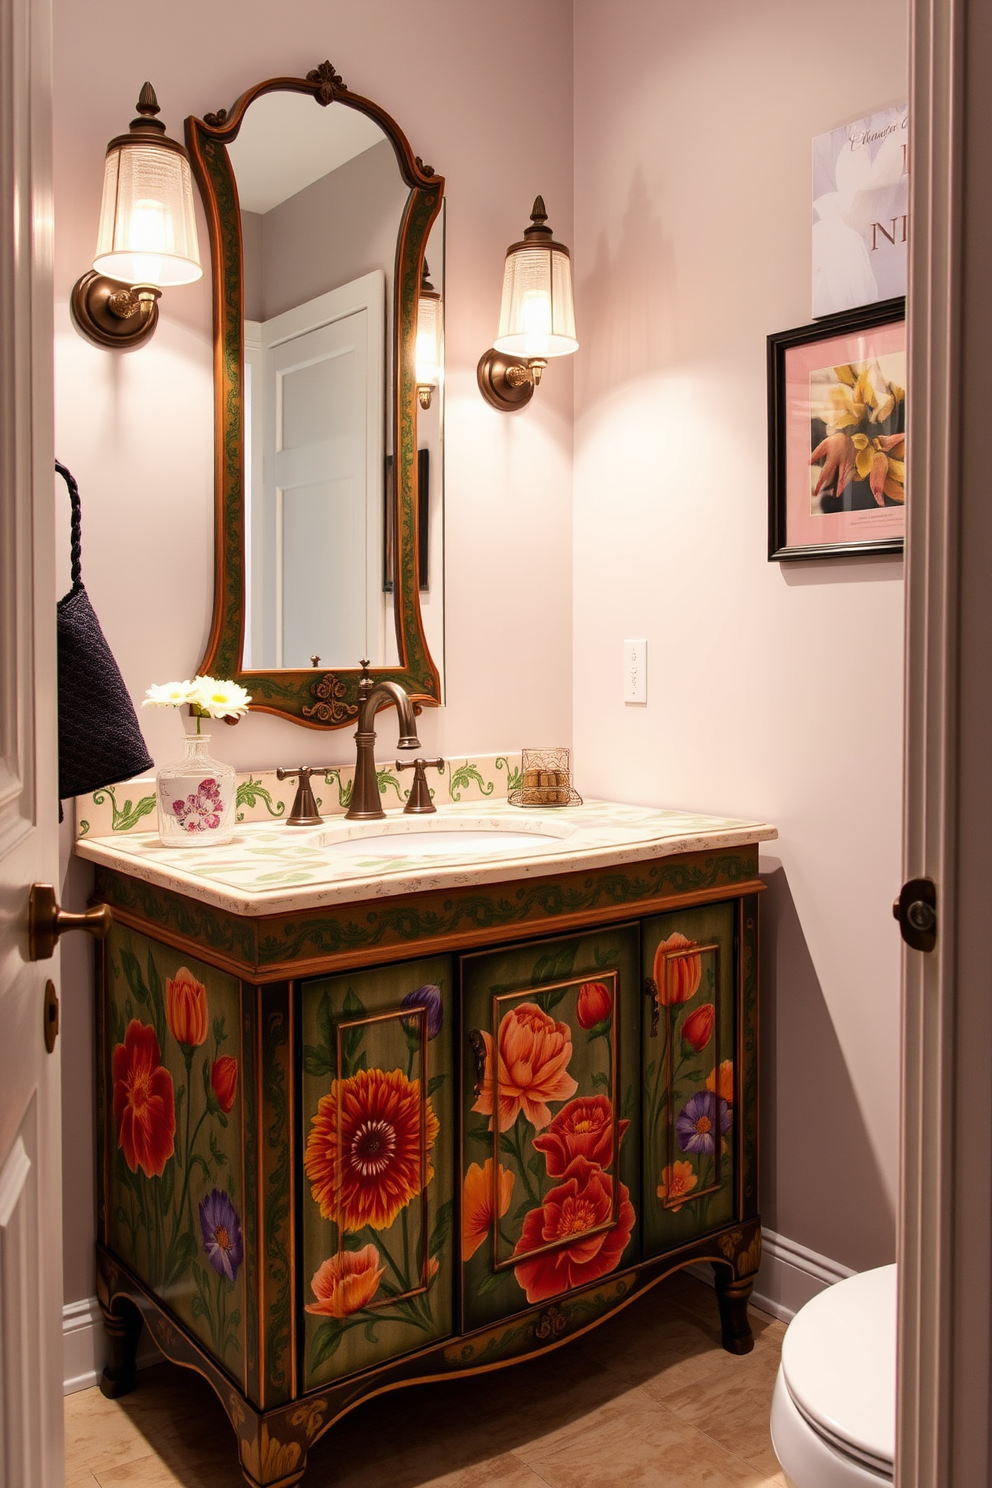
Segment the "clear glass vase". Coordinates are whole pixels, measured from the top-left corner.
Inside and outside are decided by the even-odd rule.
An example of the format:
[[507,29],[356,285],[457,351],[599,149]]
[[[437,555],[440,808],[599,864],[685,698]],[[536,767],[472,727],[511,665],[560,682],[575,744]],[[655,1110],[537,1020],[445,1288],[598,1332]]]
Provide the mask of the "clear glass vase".
[[182,760],[160,768],[157,773],[159,834],[163,845],[173,847],[203,847],[228,843],[235,832],[236,773],[232,765],[213,759],[209,754],[210,734],[185,735],[185,755]]

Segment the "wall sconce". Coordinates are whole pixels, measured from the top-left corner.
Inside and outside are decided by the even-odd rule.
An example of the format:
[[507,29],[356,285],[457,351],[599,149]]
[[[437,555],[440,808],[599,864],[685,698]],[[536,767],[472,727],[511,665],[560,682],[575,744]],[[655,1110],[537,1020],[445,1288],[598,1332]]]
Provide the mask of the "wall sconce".
[[441,364],[441,297],[430,282],[428,263],[424,260],[421,285],[419,293],[416,350],[416,375],[418,396],[421,408],[425,410],[430,409],[433,390],[439,384]]
[[573,354],[578,348],[575,332],[569,248],[556,241],[546,224],[547,214],[542,196],[537,196],[523,240],[511,245],[506,252],[499,330],[493,348],[485,353],[478,364],[478,384],[485,401],[501,411],[512,411],[528,404],[550,357]]
[[102,206],[93,268],[75,284],[70,301],[73,320],[83,336],[99,346],[127,350],[139,346],[152,336],[158,319],[158,300],[162,288],[194,282],[201,277],[189,160],[185,147],[165,134],[165,125],[155,117],[160,111],[153,88],[146,82],[141,90],[134,119],[127,134],[112,139],[107,148]]

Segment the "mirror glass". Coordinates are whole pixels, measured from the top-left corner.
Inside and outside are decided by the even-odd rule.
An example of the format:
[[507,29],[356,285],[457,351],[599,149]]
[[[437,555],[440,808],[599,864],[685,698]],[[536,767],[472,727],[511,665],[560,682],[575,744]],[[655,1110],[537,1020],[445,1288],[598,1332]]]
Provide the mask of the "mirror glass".
[[[434,389],[427,409],[418,401],[415,375],[416,305],[424,257],[443,306],[443,183],[415,157],[392,119],[370,101],[353,97],[335,76],[329,101],[319,76],[262,83],[220,114],[187,121],[187,138],[211,222],[218,319],[218,476],[219,568],[213,630],[203,668],[241,679],[261,706],[330,727],[350,721],[352,680],[363,657],[427,701],[440,701],[439,659],[443,652],[442,385]],[[241,649],[236,668],[217,660],[236,645]]]
[[367,655],[376,665],[396,660],[390,576],[385,567],[386,501],[393,453],[386,414],[392,390],[392,308],[397,238],[409,193],[390,141],[378,122],[346,106],[316,107],[313,99],[294,92],[271,92],[254,101],[229,149],[241,209],[245,370],[246,621],[243,665],[250,669],[304,668],[314,664],[348,668]]

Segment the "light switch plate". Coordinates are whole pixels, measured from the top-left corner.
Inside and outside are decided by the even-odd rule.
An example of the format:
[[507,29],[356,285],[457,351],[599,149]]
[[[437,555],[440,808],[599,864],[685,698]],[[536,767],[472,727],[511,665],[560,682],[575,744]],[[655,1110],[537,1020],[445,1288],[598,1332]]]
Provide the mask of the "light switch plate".
[[623,641],[623,698],[625,703],[644,704],[647,699],[647,639],[632,639]]

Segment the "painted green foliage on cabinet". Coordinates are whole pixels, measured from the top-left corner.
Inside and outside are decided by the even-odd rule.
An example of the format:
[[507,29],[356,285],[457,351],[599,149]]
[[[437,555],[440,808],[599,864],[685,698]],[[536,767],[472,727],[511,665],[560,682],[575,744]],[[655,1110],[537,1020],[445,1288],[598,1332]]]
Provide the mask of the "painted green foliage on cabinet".
[[452,1060],[453,960],[438,956],[304,982],[302,1003],[304,1172],[303,1223],[304,1382],[307,1389],[446,1337],[452,1330],[454,1107]]
[[635,1116],[636,1051],[639,1039],[638,927],[624,926],[465,957],[462,970],[465,1030],[461,1223],[465,1327],[473,1329],[589,1284],[637,1259],[637,1202],[639,1162]]
[[727,903],[684,910],[643,921],[644,1013],[644,1254],[649,1256],[686,1242],[732,1220],[737,1076],[734,1060],[734,904]]
[[115,923],[107,946],[108,1132],[112,1133],[107,1192],[108,1245],[180,1318],[236,1380],[244,1380],[244,1240],[242,1222],[244,1188],[240,1138],[241,1071],[239,1067],[240,991],[237,979]]

